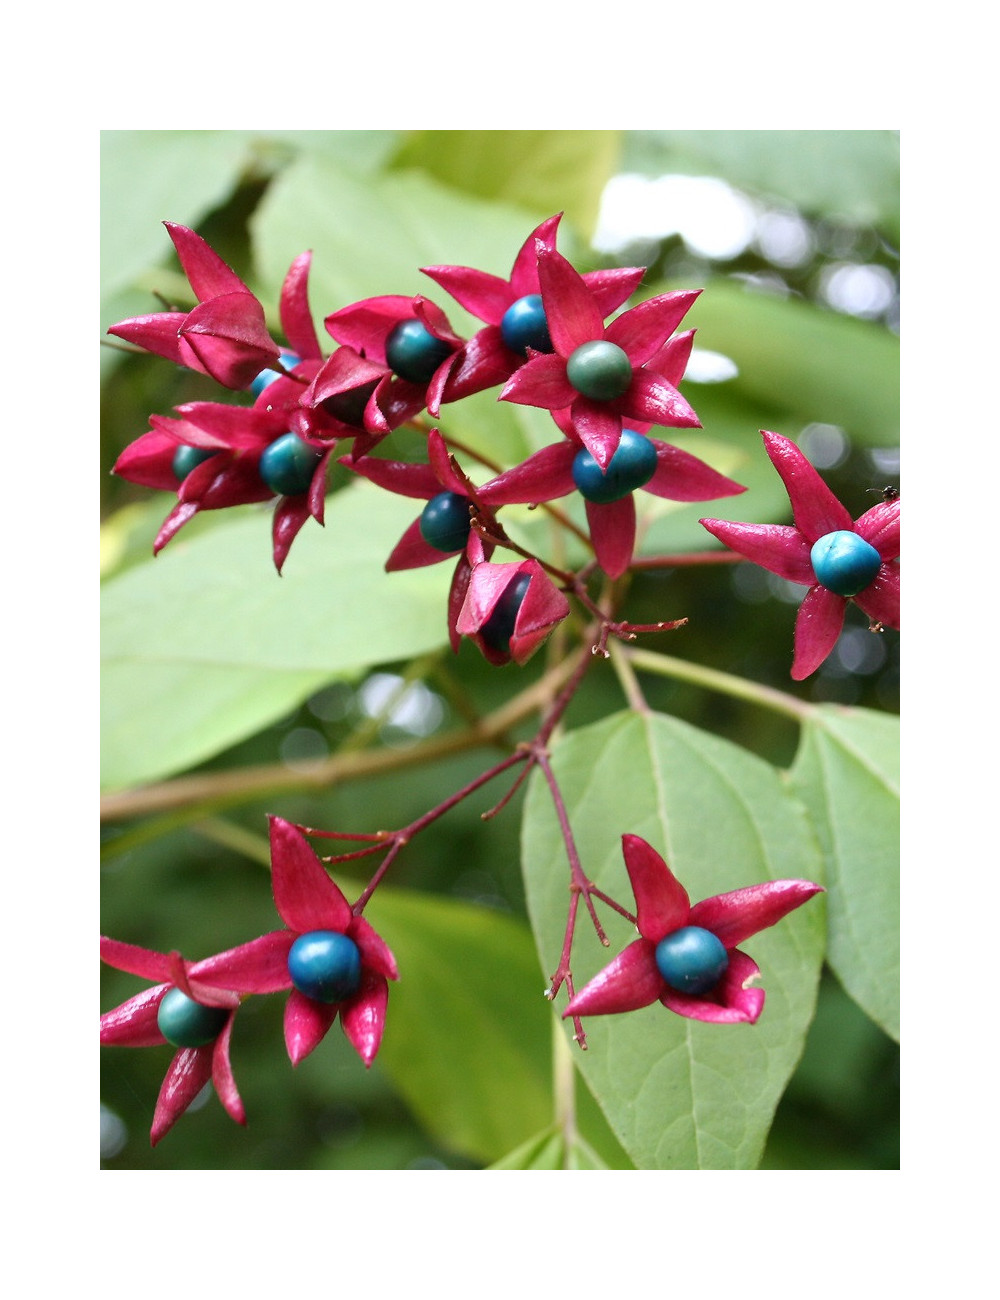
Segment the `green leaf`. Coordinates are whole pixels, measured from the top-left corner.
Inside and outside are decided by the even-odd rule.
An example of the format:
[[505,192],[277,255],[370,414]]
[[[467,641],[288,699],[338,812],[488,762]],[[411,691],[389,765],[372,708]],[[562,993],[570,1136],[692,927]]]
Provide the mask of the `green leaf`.
[[454,264],[473,266],[507,278],[516,255],[532,227],[523,212],[453,190],[418,171],[365,176],[326,157],[302,157],[274,180],[251,221],[259,273],[274,300],[292,260],[306,248],[315,251],[310,273],[310,300],[323,340],[322,321],[329,313],[368,296],[388,294],[425,294],[441,306],[457,330],[467,333],[481,326],[419,270],[423,265]]
[[880,227],[892,236],[899,234],[899,133],[895,131],[706,130],[702,131],[647,131],[627,133],[623,169],[651,174],[707,174],[720,177],[739,188],[769,198],[790,203],[808,214]]
[[[575,1061],[627,1153],[640,1168],[754,1168],[759,1160],[775,1107],[800,1055],[814,1008],[824,935],[823,899],[814,899],[775,926],[748,940],[744,947],[760,966],[768,1000],[757,1025],[715,1026],[677,1017],[658,1004],[626,1015],[585,1020],[587,1051],[573,1048]],[[621,853],[621,834],[641,834],[662,854],[695,900],[778,877],[820,880],[821,862],[811,826],[775,770],[746,751],[666,716],[619,714],[569,734],[553,751],[552,761],[587,875],[603,890],[631,910],[634,906]],[[569,876],[565,849],[547,786],[535,772],[530,783],[522,834],[528,905],[545,972],[556,971],[566,924]],[[612,947],[601,948],[581,906],[573,953],[573,980],[579,989],[635,937],[635,929],[614,913],[601,912]]]
[[[739,366],[740,376],[726,385],[728,394],[782,413],[788,423],[824,422],[841,426],[851,438],[865,445],[897,446],[899,438],[899,340],[883,327],[794,300],[787,300],[742,288],[725,281],[711,281],[689,312],[684,325],[698,328],[698,346],[729,356]],[[777,430],[794,437],[800,429],[787,426]]]
[[804,726],[800,747],[790,774],[791,783],[814,822],[826,862],[829,935],[828,961],[847,991],[875,1022],[898,1042],[900,1029],[899,987],[899,718],[885,713],[830,705],[819,707]]
[[490,1166],[491,1170],[515,1169],[519,1170],[538,1169],[555,1170],[578,1169],[607,1169],[608,1166],[587,1142],[574,1133],[568,1137],[556,1127],[552,1126],[533,1137],[503,1158]]
[[497,1160],[551,1120],[551,1014],[528,926],[511,916],[449,898],[381,887],[365,914],[394,951],[401,975],[391,987],[386,1031],[378,1060],[426,1129],[447,1147],[487,1163]]
[[447,640],[446,609],[450,564],[387,575],[384,560],[416,513],[413,501],[377,490],[361,479],[328,498],[325,529],[307,520],[279,577],[271,564],[270,511],[254,509],[187,542],[182,533],[153,561],[130,568],[102,587],[102,781],[112,789],[163,777],[209,757],[283,715],[327,681],[355,675],[372,664],[399,661],[430,650]]
[[552,131],[530,130],[481,131],[435,131],[410,131],[395,159],[397,166],[420,167],[450,185],[483,198],[520,206],[544,216],[561,211],[588,238],[594,233],[603,187],[618,168],[624,133],[619,131]]

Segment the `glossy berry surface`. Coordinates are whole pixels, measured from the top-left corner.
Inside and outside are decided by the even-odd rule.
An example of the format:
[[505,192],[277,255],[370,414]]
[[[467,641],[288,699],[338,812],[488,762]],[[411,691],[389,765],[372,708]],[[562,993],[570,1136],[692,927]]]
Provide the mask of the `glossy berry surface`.
[[526,356],[528,346],[539,352],[549,353],[553,351],[542,299],[538,293],[518,298],[505,312],[500,322],[501,336],[506,347],[522,356]]
[[593,400],[611,400],[624,394],[630,385],[632,377],[632,367],[627,353],[615,344],[605,340],[595,340],[578,346],[570,356],[567,363],[567,377],[570,383],[580,394]]
[[322,454],[318,449],[309,445],[293,433],[289,432],[270,444],[262,453],[259,464],[260,475],[265,484],[278,495],[295,496],[307,491]]
[[464,495],[448,491],[443,491],[430,499],[421,514],[419,527],[421,535],[427,544],[444,553],[460,551],[466,546],[470,530],[469,501]]
[[361,982],[361,956],[358,947],[347,935],[334,931],[314,931],[302,934],[296,939],[289,951],[287,962],[289,974],[295,988],[309,998],[327,1004],[343,1001],[357,992]]
[[589,451],[583,449],[575,456],[572,467],[573,479],[582,496],[592,502],[606,504],[620,499],[646,484],[653,477],[658,465],[656,447],[642,434],[627,428],[622,431],[621,440],[604,473]]
[[532,576],[527,573],[520,573],[507,587],[497,602],[489,618],[480,629],[480,636],[484,644],[493,651],[504,654],[510,653],[510,639],[513,633],[517,616],[526,594]]
[[217,454],[215,450],[184,445],[177,448],[172,460],[173,473],[179,482],[183,481],[192,470],[209,458]]
[[655,960],[661,976],[670,987],[682,993],[698,995],[708,992],[724,974],[728,966],[728,956],[724,946],[715,934],[698,926],[688,926],[677,930],[663,938],[656,947]]
[[810,558],[818,584],[839,595],[845,597],[853,596],[864,590],[874,579],[881,565],[881,557],[876,549],[854,532],[843,530],[824,535],[811,547]]
[[362,428],[364,423],[364,414],[368,401],[378,384],[376,380],[357,388],[332,395],[320,404],[323,410],[334,418],[349,426]]
[[421,322],[415,319],[407,319],[399,322],[391,331],[386,342],[386,358],[388,366],[401,378],[416,383],[425,383],[431,379],[437,369],[453,350],[449,344],[431,334]]
[[215,1040],[224,1027],[230,1013],[226,1008],[205,1006],[191,999],[179,989],[173,988],[168,991],[160,1002],[157,1014],[158,1028],[168,1042],[178,1047],[199,1047],[207,1045]]
[[[265,369],[260,372],[250,385],[250,392],[255,399],[273,382],[282,377],[279,371],[271,369]],[[283,349],[280,353],[280,362],[286,369],[291,370],[300,362],[300,358],[295,354]]]

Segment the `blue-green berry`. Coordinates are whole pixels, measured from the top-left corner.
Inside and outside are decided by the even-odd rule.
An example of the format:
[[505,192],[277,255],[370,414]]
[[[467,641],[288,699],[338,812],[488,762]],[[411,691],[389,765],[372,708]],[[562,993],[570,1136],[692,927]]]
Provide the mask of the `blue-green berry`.
[[[277,371],[269,368],[261,371],[252,382],[249,390],[255,399],[271,384],[283,376]],[[300,358],[295,354],[286,350],[281,350],[279,356],[280,362],[287,370],[291,370],[300,362]]]
[[416,383],[426,383],[453,350],[450,344],[436,337],[417,319],[407,319],[397,323],[389,334],[386,343],[386,361],[390,368],[401,378]]
[[420,533],[426,543],[444,554],[462,550],[467,542],[470,530],[469,500],[463,495],[449,491],[443,491],[428,501],[421,514],[419,524]]
[[593,400],[602,401],[618,398],[626,392],[632,380],[632,365],[626,352],[616,344],[606,340],[594,340],[581,345],[572,352],[567,363],[567,377],[570,383],[580,394]]
[[875,548],[856,533],[844,529],[823,535],[811,548],[810,557],[816,579],[820,585],[843,597],[851,597],[863,591],[874,579],[881,565],[881,557]]
[[374,380],[359,387],[334,394],[320,403],[321,408],[332,417],[351,427],[363,428],[364,423],[364,415],[367,404],[379,381]]
[[228,1008],[206,1006],[191,999],[179,989],[173,987],[163,997],[157,1010],[157,1025],[166,1040],[177,1047],[199,1047],[208,1045],[218,1037],[225,1025],[230,1013]]
[[305,442],[294,433],[288,432],[266,447],[260,458],[259,471],[262,481],[278,495],[291,496],[302,494],[309,489],[314,474],[323,452]]
[[729,964],[726,948],[715,934],[699,926],[686,926],[669,934],[657,944],[655,952],[656,965],[665,982],[673,989],[689,995],[699,995],[708,992],[719,981]]
[[326,1004],[344,1001],[358,991],[361,983],[361,952],[351,938],[339,932],[319,930],[299,935],[290,948],[287,960],[289,974],[295,988],[307,997]]
[[182,482],[199,464],[217,454],[217,449],[209,449],[180,444],[174,454],[172,461],[172,470],[178,482]]
[[488,619],[478,631],[484,645],[496,652],[503,654],[510,654],[510,640],[513,633],[517,616],[526,594],[531,578],[531,574],[522,572],[509,584],[500,597]]
[[594,457],[585,448],[578,452],[573,461],[572,470],[573,479],[582,496],[592,502],[606,504],[620,499],[646,484],[654,476],[658,464],[656,447],[648,438],[634,430],[625,428],[622,432],[621,440],[607,467],[603,473]]
[[542,353],[551,353],[553,349],[541,295],[532,293],[518,299],[505,311],[500,324],[501,334],[505,346],[522,356],[526,356],[528,347]]

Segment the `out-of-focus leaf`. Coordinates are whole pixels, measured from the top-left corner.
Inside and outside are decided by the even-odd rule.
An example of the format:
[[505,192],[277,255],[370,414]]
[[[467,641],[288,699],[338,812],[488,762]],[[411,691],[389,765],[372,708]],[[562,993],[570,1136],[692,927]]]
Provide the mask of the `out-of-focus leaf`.
[[[774,1110],[801,1052],[814,1007],[824,936],[823,898],[817,898],[743,945],[760,967],[768,1000],[757,1025],[716,1026],[677,1017],[658,1003],[628,1015],[593,1017],[584,1022],[588,1050],[573,1047],[574,1059],[627,1153],[640,1168],[754,1168],[759,1160]],[[802,807],[790,796],[775,769],[740,748],[665,716],[620,714],[570,733],[553,751],[553,764],[586,872],[601,889],[630,908],[634,906],[621,854],[621,834],[641,834],[663,855],[694,900],[780,877],[819,880],[823,862]],[[566,852],[546,784],[534,774],[526,803],[522,836],[528,903],[545,972],[558,966],[569,900]],[[610,950],[600,947],[581,907],[573,954],[573,977],[578,989],[635,937],[635,929],[605,909]]]
[[399,983],[391,985],[387,1027],[378,1059],[425,1128],[446,1146],[487,1163],[498,1159],[551,1120],[551,1014],[528,926],[514,917],[449,898],[381,888],[366,914],[394,951],[400,971]]
[[899,438],[899,340],[882,326],[825,310],[808,303],[755,292],[728,281],[712,281],[686,316],[685,323],[698,328],[698,345],[729,357],[739,366],[739,377],[726,385],[728,394],[785,415],[788,425],[775,431],[794,437],[806,423],[820,422],[840,425],[852,439],[869,446],[897,446]]
[[789,777],[814,822],[826,861],[829,934],[828,961],[849,994],[890,1036],[899,1041],[899,718],[870,710],[822,706],[804,726],[800,749]]
[[567,1135],[554,1126],[536,1135],[503,1158],[490,1166],[491,1171],[507,1169],[528,1170],[605,1169],[609,1168],[596,1152],[576,1133]]
[[307,521],[279,578],[271,562],[270,512],[252,510],[187,542],[181,533],[154,561],[132,567],[102,588],[102,779],[107,788],[123,787],[164,776],[201,761],[281,716],[324,683],[377,663],[399,660],[434,648],[446,639],[446,601],[451,568],[448,564],[389,575],[384,570],[385,557],[416,513],[413,501],[377,490],[362,479],[328,499],[326,529]]
[[748,192],[795,206],[812,215],[876,226],[895,238],[899,225],[899,135],[897,131],[697,130],[627,132],[622,170],[656,175],[670,173],[718,176]]
[[419,167],[457,189],[544,215],[564,210],[569,220],[588,238],[593,232],[604,186],[619,167],[624,133],[619,131],[579,131],[510,130],[501,131],[410,131],[394,159],[398,167]]
[[371,295],[422,293],[440,305],[460,333],[482,327],[418,268],[438,264],[469,265],[507,278],[516,254],[533,227],[525,212],[453,190],[418,170],[365,176],[326,157],[308,156],[289,166],[270,186],[251,223],[259,273],[274,299],[293,258],[306,249],[314,250],[310,281],[310,302],[323,340],[334,347],[321,322],[331,312]]

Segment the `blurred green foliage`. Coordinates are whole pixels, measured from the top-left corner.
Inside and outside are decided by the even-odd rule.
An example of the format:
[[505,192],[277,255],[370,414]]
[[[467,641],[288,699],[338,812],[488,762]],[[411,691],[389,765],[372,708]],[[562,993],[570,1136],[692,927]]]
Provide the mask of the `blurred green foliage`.
[[[830,297],[831,278],[845,267],[870,271],[873,285],[898,284],[898,143],[893,132],[104,132],[101,325],[157,307],[154,291],[183,302],[187,289],[160,223],[165,218],[196,227],[272,306],[292,257],[313,247],[312,303],[318,318],[362,295],[426,290],[419,265],[462,263],[505,274],[526,231],[557,209],[566,212],[559,245],[580,269],[616,263],[649,265],[646,288],[705,285],[692,317],[700,346],[730,358],[738,373],[725,381],[684,385],[705,429],[683,445],[713,445],[748,491],[733,512],[738,518],[779,520],[788,503],[760,448],[759,427],[799,439],[855,517],[870,506],[884,483],[899,486],[895,292],[852,315]],[[105,1168],[479,1168],[501,1160],[520,1143],[531,1144],[532,1167],[545,1167],[551,1018],[527,923],[519,840],[522,793],[496,818],[481,819],[503,787],[470,798],[413,840],[369,911],[400,953],[418,935],[424,951],[413,956],[450,1004],[438,1015],[419,989],[393,988],[384,1051],[366,1072],[336,1026],[318,1050],[293,1072],[281,1043],[282,997],[251,999],[237,1020],[232,1056],[250,1127],[234,1126],[212,1095],[151,1152],[147,1132],[170,1048],[102,1052],[102,1162]],[[404,825],[479,774],[498,752],[483,749],[318,791],[306,785],[210,807],[105,822],[101,931],[126,941],[197,958],[277,926],[266,869],[265,813],[352,832]],[[684,630],[647,637],[643,645],[809,699],[898,711],[898,636],[873,637],[852,605],[838,651],[804,684],[788,678],[797,595],[750,564],[637,571],[628,594],[627,616],[637,622],[688,615]],[[898,1049],[826,972],[804,1054],[780,1103],[763,1160],[763,1168],[895,1168],[898,1164]],[[102,351],[102,486],[105,580],[127,630],[130,599],[169,501],[107,474],[120,450],[148,428],[147,417],[188,399],[219,399],[215,384],[150,357]],[[389,749],[415,744],[417,735],[372,714],[363,689],[373,659],[334,674],[295,664],[302,681],[241,725],[218,703],[213,741],[197,755],[194,775],[267,765],[298,767],[370,735]],[[615,175],[715,177],[752,206],[759,219],[794,216],[798,260],[759,237],[726,256],[708,256],[679,231],[647,235],[614,250],[596,248],[602,193]],[[787,718],[677,680],[642,678],[649,705],[783,767],[793,762],[799,729]],[[496,707],[545,670],[541,655],[524,669],[493,670],[466,644],[427,659],[423,684],[439,712],[432,734]],[[133,771],[124,759],[110,786],[189,769],[190,755],[165,764],[155,720],[189,708],[189,679],[143,676],[142,653],[119,669],[132,682],[107,702],[132,715]],[[240,540],[223,514],[197,518],[167,550],[208,545],[245,547],[247,582],[273,585],[266,513],[248,507]],[[593,672],[564,719],[571,730],[621,709],[621,694],[611,672]],[[576,1085],[585,1149],[610,1168],[631,1166],[581,1082]],[[706,548],[696,506],[653,518],[648,550]],[[534,413],[504,406],[495,454],[520,458],[544,437]],[[102,966],[102,1010],[140,990],[142,982]],[[315,591],[315,610],[333,625],[342,617],[332,584]],[[474,401],[454,411],[464,440],[476,439]],[[422,640],[377,665],[381,673],[406,673],[402,655],[429,648]],[[318,557],[330,535],[315,529],[295,544]],[[279,618],[262,594],[258,619]],[[219,579],[194,567],[189,583]],[[532,735],[526,722],[509,739]]]

